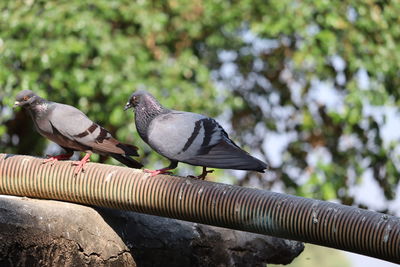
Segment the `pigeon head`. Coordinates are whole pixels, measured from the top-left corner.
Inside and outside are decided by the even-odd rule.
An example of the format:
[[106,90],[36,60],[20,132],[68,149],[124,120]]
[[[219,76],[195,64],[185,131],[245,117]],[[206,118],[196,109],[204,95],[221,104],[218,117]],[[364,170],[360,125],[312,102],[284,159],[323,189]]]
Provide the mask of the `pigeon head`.
[[145,107],[151,107],[157,109],[161,109],[162,107],[161,106],[155,98],[149,93],[145,91],[141,90],[134,92],[130,97],[128,101],[125,106],[124,110],[126,110],[132,108],[135,110],[140,106]]
[[133,93],[130,97],[124,109],[125,110],[132,108],[134,109],[136,127],[140,136],[145,140],[147,140],[147,131],[149,126],[153,119],[162,114],[167,113],[172,111],[165,108],[149,93],[142,90],[140,90]]
[[24,90],[17,94],[16,99],[14,106],[15,107],[20,106],[26,108],[41,102],[42,99],[33,92],[34,91],[28,90]]

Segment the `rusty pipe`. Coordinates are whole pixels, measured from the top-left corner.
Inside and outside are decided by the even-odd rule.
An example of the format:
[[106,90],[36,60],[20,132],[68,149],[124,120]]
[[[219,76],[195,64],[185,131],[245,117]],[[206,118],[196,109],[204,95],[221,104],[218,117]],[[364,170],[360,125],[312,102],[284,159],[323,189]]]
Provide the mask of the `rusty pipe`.
[[85,172],[74,177],[70,161],[57,162],[54,166],[42,163],[43,159],[27,156],[0,154],[0,194],[6,194],[67,201],[104,207],[128,210],[189,221],[281,237],[349,251],[386,260],[400,264],[400,218],[358,208],[267,191],[173,176],[163,175],[152,177],[142,171],[128,168],[94,163],[87,164]]

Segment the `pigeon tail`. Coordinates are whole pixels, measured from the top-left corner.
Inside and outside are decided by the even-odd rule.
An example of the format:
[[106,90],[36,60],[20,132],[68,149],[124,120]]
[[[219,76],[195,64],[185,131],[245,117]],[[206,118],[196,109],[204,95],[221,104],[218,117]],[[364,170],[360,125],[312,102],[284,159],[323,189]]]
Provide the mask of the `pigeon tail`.
[[138,148],[135,146],[128,144],[122,143],[118,143],[120,144],[115,145],[120,148],[124,151],[126,155],[133,156],[139,156],[138,151],[137,153]]
[[111,153],[109,155],[118,161],[127,166],[131,168],[135,168],[139,169],[143,167],[144,166],[140,163],[134,160],[128,156],[123,155],[119,154]]

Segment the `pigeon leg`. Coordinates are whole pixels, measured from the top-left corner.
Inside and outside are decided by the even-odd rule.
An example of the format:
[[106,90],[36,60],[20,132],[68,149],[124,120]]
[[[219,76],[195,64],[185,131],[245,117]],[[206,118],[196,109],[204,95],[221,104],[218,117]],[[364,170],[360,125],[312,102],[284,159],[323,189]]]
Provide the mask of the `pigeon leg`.
[[169,174],[173,173],[168,171],[173,169],[171,169],[167,167],[166,168],[158,169],[159,170],[154,170],[144,169],[144,172],[149,173],[150,173],[152,177],[153,176],[160,174]]
[[86,153],[86,154],[81,160],[77,162],[74,162],[71,164],[76,166],[74,173],[74,175],[77,175],[80,171],[84,171],[84,169],[83,168],[86,163],[90,161],[90,159],[89,159],[91,155],[91,153]]
[[203,166],[203,170],[201,175],[197,176],[193,176],[191,175],[187,176],[190,178],[194,178],[204,180],[206,177],[208,173],[212,173],[215,171],[213,170],[209,170],[205,169],[208,168]]
[[208,173],[212,173],[215,171],[213,170],[208,170],[206,169],[208,168],[203,166],[203,170],[201,175],[197,176],[198,179],[204,180],[206,177]]
[[67,153],[54,156],[51,156],[47,155],[48,158],[44,160],[43,160],[42,164],[44,164],[50,162],[51,162],[51,166],[52,165],[59,160],[66,160],[70,158],[73,154],[73,152],[69,152]]
[[161,169],[155,170],[144,169],[144,172],[149,173],[153,176],[160,174],[170,174],[172,173],[168,171],[176,168],[178,164],[178,162],[172,161],[171,160],[171,164],[167,167]]

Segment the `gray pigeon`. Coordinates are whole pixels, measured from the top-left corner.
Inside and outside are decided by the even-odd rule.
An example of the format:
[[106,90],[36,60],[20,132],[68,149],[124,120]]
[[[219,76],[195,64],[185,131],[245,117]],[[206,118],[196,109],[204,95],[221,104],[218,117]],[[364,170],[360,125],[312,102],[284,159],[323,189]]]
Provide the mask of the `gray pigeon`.
[[109,155],[129,167],[136,168],[141,168],[143,165],[128,156],[138,156],[137,147],[130,145],[121,143],[111,136],[109,132],[89,119],[84,113],[74,107],[67,105],[49,101],[38,96],[33,92],[29,90],[22,90],[16,97],[16,101],[14,106],[20,106],[29,111],[38,132],[43,136],[56,143],[66,150],[65,154],[51,157],[43,162],[53,162],[63,159],[68,159],[73,155],[73,151],[83,151],[87,153],[81,161],[74,163],[77,166],[75,170],[75,175],[81,171],[93,152],[102,155]]
[[222,127],[213,119],[199,114],[168,109],[162,106],[152,95],[145,91],[137,91],[131,95],[125,107],[125,110],[133,107],[135,114],[135,122],[137,130],[142,139],[153,148],[156,152],[169,159],[171,163],[168,167],[155,171],[145,170],[153,175],[164,173],[177,167],[178,162],[182,162],[197,166],[202,166],[203,170],[202,174],[196,178],[204,179],[206,175],[213,171],[207,171],[206,167],[226,169],[249,170],[263,172],[267,168],[267,164],[253,157],[236,145],[228,136]]

